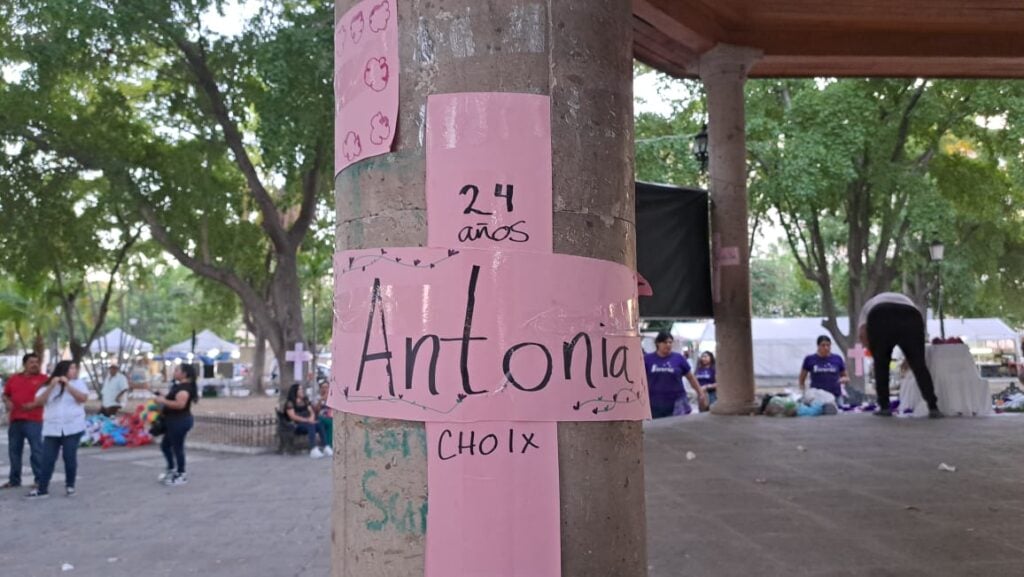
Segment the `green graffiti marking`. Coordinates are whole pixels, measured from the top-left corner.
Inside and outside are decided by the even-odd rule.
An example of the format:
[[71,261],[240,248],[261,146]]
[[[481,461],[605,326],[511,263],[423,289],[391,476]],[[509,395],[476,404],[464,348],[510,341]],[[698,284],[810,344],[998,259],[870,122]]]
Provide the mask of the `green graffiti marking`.
[[427,453],[427,446],[425,428],[421,427],[413,428],[389,429],[381,431],[372,431],[368,428],[364,428],[364,452],[366,457],[370,459],[377,458],[384,458],[395,455],[399,455],[406,459],[412,455],[413,445],[418,440],[421,451],[421,456],[426,457]]
[[424,499],[417,509],[413,499],[403,499],[401,510],[399,504],[400,495],[396,493],[381,494],[376,492],[370,487],[369,483],[380,475],[374,470],[366,470],[362,478],[362,489],[364,498],[376,509],[379,515],[365,522],[367,529],[374,532],[381,532],[388,528],[402,534],[425,535],[426,529],[427,503]]

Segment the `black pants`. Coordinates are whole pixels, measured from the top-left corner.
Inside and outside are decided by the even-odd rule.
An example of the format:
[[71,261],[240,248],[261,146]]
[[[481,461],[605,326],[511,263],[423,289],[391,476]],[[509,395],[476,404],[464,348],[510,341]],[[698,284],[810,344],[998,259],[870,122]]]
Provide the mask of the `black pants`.
[[893,350],[897,345],[901,349],[914,375],[921,393],[928,405],[929,409],[938,409],[932,377],[926,365],[925,356],[925,325],[921,313],[913,306],[891,303],[882,303],[873,308],[867,317],[867,331],[871,354],[874,360],[875,382],[880,409],[888,409],[890,402],[889,396],[890,366]]
[[175,469],[175,462],[177,465],[177,472],[182,474],[186,472],[185,445],[185,438],[188,432],[192,428],[194,421],[192,415],[183,416],[166,420],[166,431],[161,444],[161,448],[166,460],[168,470]]

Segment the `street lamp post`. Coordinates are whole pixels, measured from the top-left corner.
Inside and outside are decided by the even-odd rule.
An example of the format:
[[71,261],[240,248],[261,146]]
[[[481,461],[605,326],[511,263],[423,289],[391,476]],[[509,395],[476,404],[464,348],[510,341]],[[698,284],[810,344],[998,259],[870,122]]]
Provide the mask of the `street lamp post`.
[[699,163],[701,172],[704,173],[707,171],[709,158],[708,147],[708,139],[707,124],[705,123],[698,134],[693,137],[693,155],[696,161]]
[[936,263],[938,271],[938,308],[940,323],[940,339],[945,340],[944,320],[943,299],[943,289],[942,262],[944,258],[944,246],[942,242],[936,240],[931,243],[929,250],[931,260]]

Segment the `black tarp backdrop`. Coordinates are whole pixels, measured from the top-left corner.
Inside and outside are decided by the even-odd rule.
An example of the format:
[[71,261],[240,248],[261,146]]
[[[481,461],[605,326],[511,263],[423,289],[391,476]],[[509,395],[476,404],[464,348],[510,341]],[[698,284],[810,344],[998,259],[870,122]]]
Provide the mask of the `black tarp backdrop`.
[[654,296],[639,298],[640,316],[647,318],[713,318],[711,290],[711,270],[709,225],[709,195],[703,190],[636,182],[637,270],[650,283]]

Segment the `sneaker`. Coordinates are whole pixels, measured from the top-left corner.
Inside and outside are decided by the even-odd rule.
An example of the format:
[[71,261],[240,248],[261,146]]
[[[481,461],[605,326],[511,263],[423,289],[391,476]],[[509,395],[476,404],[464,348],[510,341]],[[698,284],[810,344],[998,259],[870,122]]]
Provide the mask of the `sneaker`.
[[940,410],[936,408],[937,409],[930,409],[928,415],[928,419],[938,419],[946,417]]
[[187,473],[181,473],[179,474],[175,474],[163,483],[168,486],[173,486],[184,485],[188,483]]
[[324,453],[317,447],[314,447],[310,452],[310,457],[314,459],[319,459],[323,457],[324,457]]
[[46,492],[42,492],[37,489],[34,489],[28,493],[24,498],[32,500],[48,498],[50,493]]
[[157,480],[160,482],[165,482],[173,478],[175,474],[175,469],[169,469],[159,475]]
[[75,487],[69,486],[70,487],[66,487],[66,495],[67,497],[71,497],[75,496],[76,492],[76,491]]
[[872,413],[876,416],[881,417],[892,417],[892,413],[890,409],[879,409]]
[[323,449],[323,453],[328,457],[334,456],[334,452],[331,446],[325,446]]

